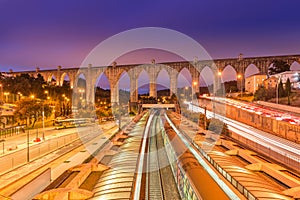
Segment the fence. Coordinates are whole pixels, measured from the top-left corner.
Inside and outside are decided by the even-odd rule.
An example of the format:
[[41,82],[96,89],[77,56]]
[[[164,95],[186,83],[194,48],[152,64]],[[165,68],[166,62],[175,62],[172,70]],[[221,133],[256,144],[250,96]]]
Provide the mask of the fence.
[[17,134],[24,133],[25,131],[25,129],[26,125],[21,125],[17,126],[14,126],[2,129],[0,129],[0,138],[4,138],[9,137],[15,135],[19,135]]
[[28,157],[29,156],[30,161],[38,158],[50,152],[58,149],[70,143],[71,143],[79,138],[78,133],[74,133],[70,134],[51,139],[46,141],[29,147],[29,152],[27,148],[19,150],[1,157],[0,160],[1,165],[0,166],[0,174],[7,172],[27,163]]

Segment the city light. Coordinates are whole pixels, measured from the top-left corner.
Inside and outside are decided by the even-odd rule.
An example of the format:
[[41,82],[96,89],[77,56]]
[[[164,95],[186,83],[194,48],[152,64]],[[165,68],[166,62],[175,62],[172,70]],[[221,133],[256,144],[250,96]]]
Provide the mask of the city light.
[[8,97],[10,93],[8,92],[4,92],[5,100],[6,104],[8,101]]

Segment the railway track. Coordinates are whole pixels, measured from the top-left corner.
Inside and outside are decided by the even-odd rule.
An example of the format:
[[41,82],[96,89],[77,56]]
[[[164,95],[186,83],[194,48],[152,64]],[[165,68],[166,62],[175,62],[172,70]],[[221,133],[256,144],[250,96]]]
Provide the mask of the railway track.
[[162,128],[160,112],[156,110],[155,116],[152,121],[151,128],[149,132],[148,141],[147,163],[146,183],[145,199],[149,200],[156,199],[162,199],[160,200],[169,199],[180,199],[179,193],[178,193],[175,181],[172,175],[171,168],[168,166],[170,165],[168,161],[167,155],[164,149],[163,138],[162,140],[161,132]]

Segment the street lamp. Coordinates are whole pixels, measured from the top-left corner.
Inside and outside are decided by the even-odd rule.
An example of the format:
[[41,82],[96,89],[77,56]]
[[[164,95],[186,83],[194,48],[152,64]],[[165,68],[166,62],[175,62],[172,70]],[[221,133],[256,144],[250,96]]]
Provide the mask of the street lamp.
[[36,97],[33,95],[31,95],[30,98],[33,99]]
[[43,136],[43,141],[45,141],[45,125],[44,121],[46,120],[44,120],[45,114],[44,109],[44,105],[43,103],[42,117],[43,133],[42,138]]
[[17,93],[19,98],[17,99],[20,101],[22,97],[23,96],[21,92],[19,92]]
[[4,92],[5,100],[6,98],[5,102],[7,103],[8,101],[8,97],[10,93],[8,92]]

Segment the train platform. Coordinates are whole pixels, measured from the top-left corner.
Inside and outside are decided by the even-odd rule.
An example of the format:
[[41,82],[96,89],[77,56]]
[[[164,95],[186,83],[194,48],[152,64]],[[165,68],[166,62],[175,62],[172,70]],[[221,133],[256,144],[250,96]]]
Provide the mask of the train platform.
[[93,191],[94,195],[91,199],[107,199],[105,200],[114,199],[117,197],[120,199],[131,199],[133,194],[132,193],[135,182],[136,170],[142,138],[142,134],[144,130],[144,126],[146,121],[146,117],[144,117],[136,124],[131,126],[124,132],[127,137],[119,138],[115,143],[115,145],[110,149],[118,152],[114,155],[108,155],[104,156],[100,163],[105,165],[109,167],[109,169],[103,172],[100,178],[94,187]]

